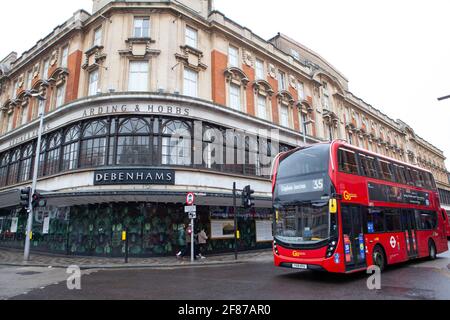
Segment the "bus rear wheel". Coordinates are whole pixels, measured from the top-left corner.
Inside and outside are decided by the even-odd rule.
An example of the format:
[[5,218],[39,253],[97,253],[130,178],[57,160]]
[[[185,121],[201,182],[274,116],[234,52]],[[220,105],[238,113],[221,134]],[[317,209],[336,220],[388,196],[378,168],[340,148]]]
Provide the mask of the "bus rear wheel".
[[380,246],[376,246],[373,251],[373,261],[374,265],[378,267],[381,270],[379,271],[384,271],[386,266],[386,261],[384,253]]
[[435,245],[433,241],[431,239],[429,242],[429,259],[431,260],[435,260],[437,258],[437,254]]

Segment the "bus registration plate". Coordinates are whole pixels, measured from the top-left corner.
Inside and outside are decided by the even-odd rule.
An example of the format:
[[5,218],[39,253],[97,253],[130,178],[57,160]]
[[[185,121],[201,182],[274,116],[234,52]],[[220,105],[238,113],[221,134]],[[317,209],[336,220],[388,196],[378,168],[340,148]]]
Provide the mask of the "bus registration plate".
[[308,266],[304,264],[292,264],[292,268],[297,269],[307,270],[308,268]]

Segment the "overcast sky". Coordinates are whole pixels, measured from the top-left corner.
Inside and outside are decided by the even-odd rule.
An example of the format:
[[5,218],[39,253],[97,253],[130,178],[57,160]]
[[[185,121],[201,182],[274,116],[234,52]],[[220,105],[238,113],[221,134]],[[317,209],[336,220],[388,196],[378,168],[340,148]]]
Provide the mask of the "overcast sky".
[[[394,119],[401,119],[410,125],[417,134],[445,152],[446,157],[450,157],[450,100],[438,102],[436,98],[450,94],[450,43],[449,39],[450,23],[450,0],[419,1],[415,0],[310,0],[215,0],[215,8],[267,40],[279,32],[284,33],[310,48],[326,59],[349,79],[350,91]],[[91,13],[91,0],[15,0],[2,3],[2,16],[0,20],[0,59],[12,51],[22,52],[28,49],[71,16],[74,11],[82,8]],[[447,168],[450,169],[450,159],[447,159]]]

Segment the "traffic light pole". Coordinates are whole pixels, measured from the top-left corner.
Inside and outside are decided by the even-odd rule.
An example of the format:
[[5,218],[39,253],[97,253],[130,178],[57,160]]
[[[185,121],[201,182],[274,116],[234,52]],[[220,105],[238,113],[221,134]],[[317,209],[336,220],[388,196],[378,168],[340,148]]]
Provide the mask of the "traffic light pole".
[[33,177],[30,197],[28,209],[28,216],[26,237],[25,241],[24,256],[24,261],[29,261],[30,255],[30,246],[32,233],[33,215],[33,199],[32,195],[34,195],[36,191],[37,183],[38,172],[39,160],[41,145],[41,138],[43,131],[44,111],[41,107],[39,118],[40,116],[40,121],[38,133],[37,143],[35,151],[35,158],[33,170]]

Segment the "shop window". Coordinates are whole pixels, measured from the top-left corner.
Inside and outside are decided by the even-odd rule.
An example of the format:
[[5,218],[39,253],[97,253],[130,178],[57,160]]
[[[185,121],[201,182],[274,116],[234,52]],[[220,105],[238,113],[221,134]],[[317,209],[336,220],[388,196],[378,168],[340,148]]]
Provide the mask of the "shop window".
[[205,167],[209,169],[215,169],[213,168],[219,169],[221,165],[224,161],[224,143],[223,134],[220,130],[215,128],[207,127],[204,132],[203,139],[203,159]]
[[119,134],[117,146],[117,165],[148,165],[152,164],[151,135],[151,131],[150,124],[145,120],[137,118],[126,119],[120,126],[118,134]]
[[3,153],[0,157],[0,187],[3,187],[7,185],[7,176],[9,160],[9,153]]
[[30,176],[32,165],[33,148],[33,144],[30,144],[24,147],[22,154],[19,177],[19,182],[22,182],[30,180],[31,176]]
[[185,122],[179,121],[170,121],[165,124],[162,132],[163,136],[162,141],[162,165],[174,165],[187,166],[191,165],[192,161],[191,156],[191,144],[192,146],[190,128]]
[[73,126],[67,130],[65,136],[64,140],[63,153],[63,157],[62,170],[72,170],[77,168],[78,166],[79,139],[80,137],[80,126]]
[[46,156],[45,167],[44,175],[51,175],[55,174],[59,172],[59,163],[61,148],[61,133],[57,133],[55,134],[49,138],[48,143],[48,147]]
[[11,159],[11,161],[9,165],[8,176],[8,180],[7,184],[10,185],[16,184],[18,179],[20,156],[21,154],[20,149],[15,149],[12,154]]
[[85,128],[83,133],[81,145],[80,160],[80,167],[93,167],[105,165],[106,149],[106,139],[107,129],[106,124],[102,121],[95,121],[88,124]]

